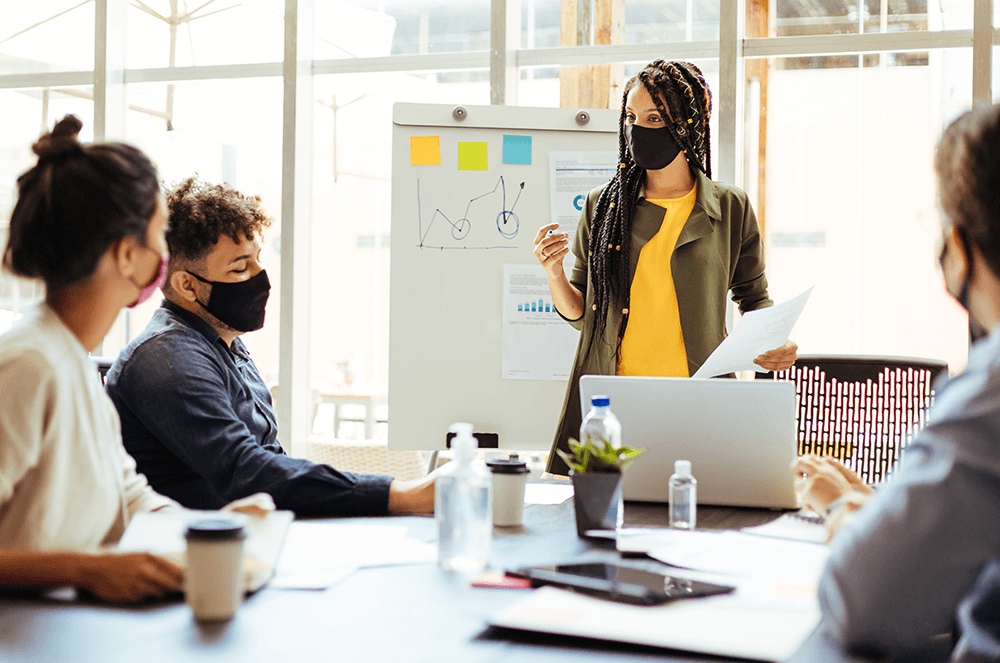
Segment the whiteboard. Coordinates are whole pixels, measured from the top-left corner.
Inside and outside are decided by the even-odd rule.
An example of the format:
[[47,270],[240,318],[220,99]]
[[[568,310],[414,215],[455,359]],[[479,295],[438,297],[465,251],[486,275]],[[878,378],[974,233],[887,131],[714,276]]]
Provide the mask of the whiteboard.
[[[455,113],[455,105],[395,103],[393,113],[389,351],[390,449],[444,449],[449,424],[460,420],[473,423],[477,433],[498,433],[500,448],[525,450],[550,449],[566,389],[566,379],[508,379],[503,372],[505,266],[535,266],[532,243],[539,227],[550,222],[550,152],[610,152],[612,170],[617,150],[618,111],[588,109],[589,121],[582,125],[577,122],[578,109],[493,106],[463,106],[464,113]],[[567,375],[570,371],[578,335],[570,330]],[[525,163],[524,143],[530,142],[530,163]],[[574,257],[570,254],[564,263],[570,269]]]

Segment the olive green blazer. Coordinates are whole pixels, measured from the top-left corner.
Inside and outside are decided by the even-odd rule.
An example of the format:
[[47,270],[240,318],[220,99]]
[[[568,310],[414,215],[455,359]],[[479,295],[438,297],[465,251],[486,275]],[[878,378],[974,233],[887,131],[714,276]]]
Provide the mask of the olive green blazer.
[[[745,192],[732,186],[710,180],[699,170],[695,174],[697,190],[695,205],[680,234],[671,257],[671,266],[690,375],[694,374],[726,336],[726,301],[729,290],[741,313],[773,305],[767,291],[762,240],[754,212]],[[609,306],[606,328],[600,330],[589,353],[595,314],[587,262],[592,216],[603,185],[589,193],[572,248],[576,260],[569,281],[584,294],[585,304],[583,317],[567,321],[581,332],[572,373],[548,463],[548,471],[566,475],[569,469],[554,451],[558,448],[568,452],[568,438],[578,438],[582,417],[578,381],[583,374],[615,375],[617,362],[616,348],[624,301],[614,302]],[[629,260],[630,284],[641,249],[659,230],[664,214],[663,208],[645,201],[644,188],[640,188],[633,221]]]

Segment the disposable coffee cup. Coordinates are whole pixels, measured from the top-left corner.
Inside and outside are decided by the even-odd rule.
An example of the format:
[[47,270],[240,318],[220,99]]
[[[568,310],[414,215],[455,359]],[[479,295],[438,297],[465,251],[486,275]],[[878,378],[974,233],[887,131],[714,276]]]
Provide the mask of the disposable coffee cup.
[[187,558],[185,574],[185,590],[186,600],[197,620],[223,620],[230,619],[243,599],[245,576],[243,568],[243,547],[246,534],[243,524],[236,519],[222,518],[212,518],[189,521],[185,534],[187,545]]
[[529,474],[529,470],[525,461],[519,459],[517,454],[511,454],[507,460],[490,460],[487,464],[492,473],[493,485],[493,526],[518,526],[522,523],[525,488]]

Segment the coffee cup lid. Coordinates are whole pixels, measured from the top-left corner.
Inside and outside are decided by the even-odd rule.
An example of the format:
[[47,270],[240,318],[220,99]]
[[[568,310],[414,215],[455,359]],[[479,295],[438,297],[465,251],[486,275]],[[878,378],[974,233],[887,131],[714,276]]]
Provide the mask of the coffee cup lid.
[[487,461],[487,465],[492,472],[500,474],[528,474],[529,470],[525,461],[521,460],[515,456],[509,459],[500,459]]
[[242,539],[246,537],[245,529],[242,523],[235,519],[223,518],[204,518],[189,521],[185,533],[186,538],[202,540],[223,540]]

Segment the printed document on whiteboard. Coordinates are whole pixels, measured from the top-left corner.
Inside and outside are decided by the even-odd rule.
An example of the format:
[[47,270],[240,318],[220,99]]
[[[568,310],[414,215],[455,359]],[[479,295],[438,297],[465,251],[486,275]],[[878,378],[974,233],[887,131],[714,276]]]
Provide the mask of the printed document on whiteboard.
[[768,371],[753,362],[756,357],[768,351],[781,347],[787,340],[813,289],[811,287],[800,295],[782,304],[745,313],[735,328],[723,341],[701,367],[692,377],[699,378],[707,378],[743,370]]
[[[549,153],[551,217],[549,221],[559,223],[558,232],[569,232],[569,245],[572,246],[580,215],[586,204],[587,194],[593,189],[609,182],[615,173],[617,162],[617,154],[612,151],[557,151]],[[573,257],[570,253],[564,261],[567,270],[572,267]]]
[[579,332],[559,316],[553,306],[544,269],[539,265],[519,265],[505,264],[504,269],[502,356],[502,379],[567,381],[571,374]]

